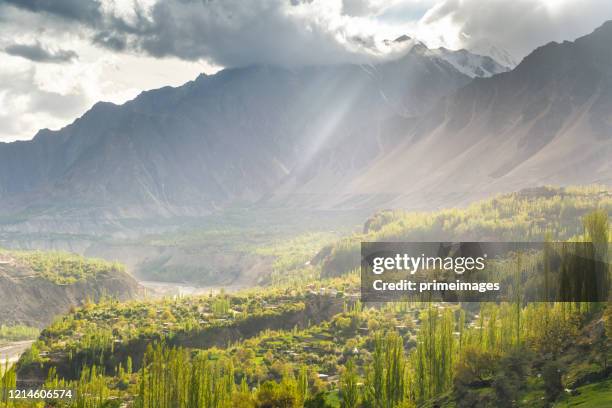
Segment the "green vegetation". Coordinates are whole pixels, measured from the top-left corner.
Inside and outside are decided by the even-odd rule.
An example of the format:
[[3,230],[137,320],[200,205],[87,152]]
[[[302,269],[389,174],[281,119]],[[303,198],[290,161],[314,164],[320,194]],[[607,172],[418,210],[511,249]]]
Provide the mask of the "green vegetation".
[[559,402],[555,404],[555,408],[576,407],[587,408],[606,408],[612,406],[612,379],[579,387],[575,391],[576,396],[569,396],[562,398]]
[[371,217],[366,223],[363,232],[341,240],[323,250],[321,260],[322,276],[336,276],[358,267],[360,259],[359,255],[360,241],[416,242],[439,241],[501,241],[510,242],[533,241],[544,241],[547,237],[556,240],[566,240],[583,234],[585,230],[582,217],[598,209],[607,214],[612,211],[612,191],[608,188],[601,186],[584,187],[561,188],[545,187],[497,196],[491,199],[474,203],[463,209],[446,209],[434,212],[408,212],[400,210],[382,211]]
[[308,233],[300,235],[292,239],[279,241],[269,245],[260,247],[255,249],[255,253],[264,256],[273,257],[272,270],[266,283],[269,283],[273,285],[296,284],[311,282],[318,279],[320,270],[310,263],[313,258],[321,248],[322,246],[330,244],[339,238],[337,234],[329,232],[319,232],[317,233]]
[[[255,337],[220,348],[193,349],[173,346],[163,341],[148,346],[140,363],[134,368],[128,355],[110,371],[103,360],[93,364],[67,385],[81,391],[80,397],[90,405],[73,404],[69,406],[103,406],[102,401],[116,400],[138,407],[237,407],[312,406],[317,400],[334,401],[346,407],[398,407],[427,406],[434,400],[440,406],[486,407],[515,406],[511,401],[523,401],[516,406],[546,407],[550,401],[564,400],[563,389],[581,383],[594,374],[605,375],[603,363],[597,359],[595,347],[572,350],[573,345],[581,342],[599,312],[589,312],[587,305],[557,304],[538,304],[522,308],[518,316],[513,304],[485,305],[476,315],[456,306],[395,304],[382,308],[362,307],[358,302],[329,320],[305,329],[264,331]],[[578,374],[582,361],[590,361],[593,366],[589,373]],[[591,394],[590,388],[579,385],[575,389],[584,391],[584,399]],[[60,381],[52,369],[47,384]],[[595,388],[602,393],[596,397],[605,401],[605,388]],[[533,395],[544,396],[544,400],[531,400]],[[84,391],[97,397],[105,396],[98,402]],[[81,343],[82,347],[93,348],[92,344]]]
[[[79,371],[82,365],[101,364],[105,362],[111,368],[120,353],[131,354],[131,349],[159,340],[174,342],[192,343],[213,346],[223,337],[223,330],[233,333],[243,332],[246,337],[262,328],[283,324],[283,319],[294,319],[306,310],[307,297],[295,293],[286,295],[279,293],[254,297],[242,296],[191,297],[185,298],[137,301],[122,303],[108,298],[95,305],[90,303],[59,319],[41,333],[41,338],[33,345],[36,351],[31,360],[46,367],[63,358],[69,368],[59,373],[69,375]],[[140,360],[143,355],[134,355],[135,359]]]
[[11,342],[27,340],[33,340],[37,338],[40,332],[39,328],[28,327],[30,326],[18,325],[12,326],[0,325],[0,346],[4,343]]
[[[276,258],[268,286],[232,294],[118,302],[106,299],[97,304],[89,303],[56,320],[22,358],[16,368],[4,374],[2,387],[13,387],[16,378],[38,378],[45,388],[74,388],[76,399],[50,402],[54,407],[221,408],[429,408],[591,407],[608,406],[612,395],[612,303],[523,303],[520,297],[506,303],[415,303],[362,304],[359,297],[359,276],[350,268],[351,245],[359,239],[400,240],[427,240],[449,232],[465,239],[568,239],[592,241],[603,258],[610,238],[608,215],[612,205],[610,192],[597,187],[565,190],[545,189],[504,196],[460,210],[423,214],[384,212],[370,219],[362,235],[328,247],[315,257],[323,262],[307,262],[319,242],[330,237],[314,234],[255,249],[262,254]],[[32,402],[2,401],[0,407],[37,406]],[[531,261],[526,257],[521,264],[528,268]]]
[[36,277],[40,277],[59,285],[67,285],[92,278],[94,278],[98,275],[113,271],[125,271],[124,265],[114,262],[110,262],[99,259],[86,258],[75,254],[60,252],[24,251],[9,251],[0,249],[0,259],[3,259],[17,267],[23,267],[34,272]]

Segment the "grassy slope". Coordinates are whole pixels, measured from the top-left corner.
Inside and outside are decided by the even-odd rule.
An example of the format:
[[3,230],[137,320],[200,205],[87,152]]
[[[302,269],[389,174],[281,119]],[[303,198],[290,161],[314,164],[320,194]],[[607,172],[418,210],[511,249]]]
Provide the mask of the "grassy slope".
[[612,379],[582,386],[576,389],[578,395],[572,396],[564,396],[553,406],[556,408],[573,407],[588,408],[607,408],[612,407]]

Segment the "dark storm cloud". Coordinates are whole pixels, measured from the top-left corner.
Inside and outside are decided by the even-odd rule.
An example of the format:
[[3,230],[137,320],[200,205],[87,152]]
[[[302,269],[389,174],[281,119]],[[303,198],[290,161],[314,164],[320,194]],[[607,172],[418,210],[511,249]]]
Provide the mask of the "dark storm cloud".
[[[66,23],[66,30],[77,29],[87,32],[94,44],[116,51],[138,51],[157,57],[173,56],[187,60],[207,59],[223,66],[240,66],[254,64],[278,64],[287,65],[365,61],[368,50],[364,50],[364,44],[373,42],[366,35],[349,33],[342,20],[342,7],[330,8],[328,0],[311,1],[269,0],[248,1],[240,0],[169,0],[159,1],[149,8],[135,1],[129,17],[122,15],[96,0],[62,0],[56,1],[28,0],[24,2],[16,0],[0,0],[0,5],[8,5],[35,13],[42,13],[64,19]],[[71,26],[69,22],[78,23],[79,27]]]
[[612,2],[608,0],[567,1],[535,0],[389,0],[161,0],[151,5],[134,0],[128,13],[117,9],[114,2],[102,0],[0,0],[0,5],[11,5],[30,12],[51,15],[63,20],[66,30],[77,27],[89,37],[94,44],[116,52],[141,52],[157,57],[173,56],[187,60],[205,59],[223,66],[240,66],[254,64],[275,64],[290,65],[369,61],[376,52],[374,38],[377,29],[364,29],[363,20],[383,24],[435,25],[440,20],[449,19],[461,29],[461,38],[452,42],[469,48],[488,43],[503,47],[520,59],[534,48],[550,41],[570,40],[585,34],[612,17]]
[[71,50],[65,50],[61,49],[55,50],[50,50],[46,48],[39,43],[33,44],[13,44],[5,47],[4,51],[9,55],[22,57],[35,62],[52,63],[68,63],[78,58],[77,53]]
[[139,49],[156,57],[175,56],[189,60],[207,58],[222,66],[239,66],[253,64],[270,64],[293,65],[320,63],[334,63],[352,61],[363,61],[366,53],[362,42],[353,41],[352,37],[338,21],[340,15],[316,9],[322,5],[311,2],[291,3],[285,0],[264,0],[246,3],[240,0],[226,0],[221,2],[181,1],[176,0],[157,3],[150,12],[149,18],[138,18],[135,23],[119,27],[115,24],[110,31],[117,39],[124,39],[129,47]]

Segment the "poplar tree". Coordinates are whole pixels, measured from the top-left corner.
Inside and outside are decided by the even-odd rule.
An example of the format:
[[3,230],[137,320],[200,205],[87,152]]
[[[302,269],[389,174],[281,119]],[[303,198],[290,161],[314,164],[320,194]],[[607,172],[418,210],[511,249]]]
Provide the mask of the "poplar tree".
[[359,393],[357,385],[358,379],[354,364],[352,359],[349,359],[340,380],[341,408],[357,408],[359,401]]

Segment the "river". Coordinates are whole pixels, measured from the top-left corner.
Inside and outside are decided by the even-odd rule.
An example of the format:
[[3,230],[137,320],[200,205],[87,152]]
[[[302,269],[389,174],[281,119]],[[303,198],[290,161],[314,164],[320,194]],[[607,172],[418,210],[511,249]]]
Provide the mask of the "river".
[[147,290],[147,296],[154,297],[177,296],[203,295],[213,293],[211,294],[216,294],[222,291],[228,293],[237,291],[246,287],[245,285],[235,283],[227,285],[213,286],[203,286],[199,287],[173,282],[151,281],[139,281],[139,284]]

